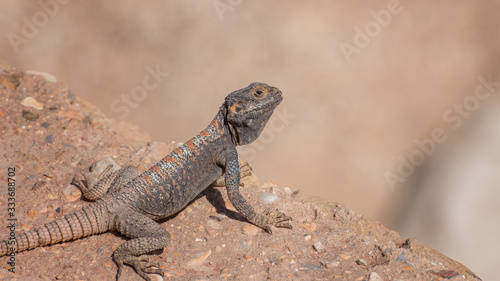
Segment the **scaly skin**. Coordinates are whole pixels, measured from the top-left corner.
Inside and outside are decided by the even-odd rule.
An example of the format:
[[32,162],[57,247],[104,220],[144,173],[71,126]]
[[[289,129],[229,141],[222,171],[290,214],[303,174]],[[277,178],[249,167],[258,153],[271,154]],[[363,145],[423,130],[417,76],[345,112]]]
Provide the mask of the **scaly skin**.
[[169,233],[155,221],[177,213],[205,189],[223,176],[229,199],[234,206],[247,220],[271,233],[271,226],[291,228],[290,217],[280,213],[274,216],[256,213],[239,191],[240,173],[247,174],[248,168],[244,171],[240,170],[236,146],[251,143],[259,136],[272,113],[282,99],[281,92],[277,88],[261,83],[252,83],[247,87],[233,92],[227,96],[214,119],[205,129],[181,146],[173,151],[154,166],[140,174],[135,167],[129,166],[110,174],[107,168],[96,182],[88,174],[84,174],[87,184],[76,181],[86,198],[95,202],[74,213],[70,214],[27,232],[16,234],[16,245],[9,245],[7,240],[0,241],[0,256],[4,256],[13,250],[18,252],[113,230],[117,230],[131,239],[120,245],[112,254],[118,268],[116,279],[119,279],[124,264],[132,266],[140,276],[149,281],[148,273],[164,274],[158,264],[147,260],[142,255],[169,245],[171,238]]

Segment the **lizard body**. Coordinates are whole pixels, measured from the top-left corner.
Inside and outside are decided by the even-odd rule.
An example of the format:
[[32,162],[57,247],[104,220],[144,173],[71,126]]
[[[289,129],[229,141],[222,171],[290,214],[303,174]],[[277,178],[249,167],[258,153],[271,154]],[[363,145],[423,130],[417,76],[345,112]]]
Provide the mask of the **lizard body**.
[[282,100],[281,90],[262,83],[252,83],[248,87],[235,91],[228,95],[212,122],[197,135],[173,151],[152,167],[140,174],[134,166],[128,166],[104,176],[98,181],[93,180],[85,173],[86,183],[78,182],[85,198],[96,201],[71,214],[15,236],[16,243],[12,245],[10,240],[0,241],[0,257],[13,251],[18,252],[114,230],[118,231],[131,239],[120,245],[113,253],[113,258],[118,268],[116,279],[119,279],[124,264],[132,266],[140,276],[149,281],[148,273],[164,274],[157,263],[149,261],[140,255],[169,246],[171,238],[167,230],[155,221],[172,215],[178,212],[218,178],[223,176],[230,201],[247,220],[271,233],[271,226],[291,228],[290,222],[291,218],[281,213],[273,216],[256,213],[239,191],[240,175],[240,168],[236,146],[251,143],[259,136],[274,110]]

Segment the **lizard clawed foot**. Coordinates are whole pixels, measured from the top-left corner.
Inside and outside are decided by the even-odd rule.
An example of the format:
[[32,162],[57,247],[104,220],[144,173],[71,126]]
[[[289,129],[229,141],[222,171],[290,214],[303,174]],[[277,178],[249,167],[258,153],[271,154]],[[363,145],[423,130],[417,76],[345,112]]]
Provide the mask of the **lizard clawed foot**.
[[72,182],[76,185],[83,191],[91,189],[114,167],[112,165],[108,165],[104,171],[96,178],[91,172],[81,172],[80,170],[81,175],[84,177],[86,184],[83,183],[83,181],[74,177]]
[[248,176],[250,176],[252,173],[252,169],[248,162],[243,162],[240,166],[240,177],[242,178]]
[[271,235],[272,233],[271,225],[272,226],[279,228],[285,228],[292,229],[292,226],[290,222],[293,219],[281,212],[277,213],[278,214],[273,215],[269,212],[267,212],[263,215],[258,215],[254,223],[258,226],[262,228]]
[[[164,277],[164,272],[160,268],[160,264],[155,261],[151,261],[145,256],[141,256],[139,257],[127,254],[122,255],[114,255],[114,259],[116,263],[118,268],[117,272],[116,279],[118,281],[120,276],[122,272],[123,266],[125,264],[132,266],[139,275],[144,279],[148,281],[151,281],[151,278],[146,274],[158,274]],[[151,268],[155,266],[157,268]]]

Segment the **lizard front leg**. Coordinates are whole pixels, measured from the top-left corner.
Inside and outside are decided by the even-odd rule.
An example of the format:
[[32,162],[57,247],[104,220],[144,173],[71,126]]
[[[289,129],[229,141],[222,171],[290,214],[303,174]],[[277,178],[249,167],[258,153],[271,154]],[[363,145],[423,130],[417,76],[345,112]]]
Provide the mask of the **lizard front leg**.
[[252,207],[241,194],[239,190],[240,174],[240,167],[238,161],[238,155],[235,149],[228,153],[225,171],[225,177],[226,187],[229,199],[235,208],[248,220],[252,223],[262,228],[272,235],[271,226],[282,228],[287,228],[291,229],[292,227],[290,223],[291,217],[287,216],[281,212],[273,216],[268,213],[264,214],[259,214],[254,211]]
[[[252,169],[248,163],[239,161],[240,171],[240,178],[243,178],[251,175],[252,173]],[[227,175],[223,174],[217,180],[212,183],[213,186],[221,187],[226,186],[226,176]],[[239,183],[243,186],[244,186],[241,182]]]

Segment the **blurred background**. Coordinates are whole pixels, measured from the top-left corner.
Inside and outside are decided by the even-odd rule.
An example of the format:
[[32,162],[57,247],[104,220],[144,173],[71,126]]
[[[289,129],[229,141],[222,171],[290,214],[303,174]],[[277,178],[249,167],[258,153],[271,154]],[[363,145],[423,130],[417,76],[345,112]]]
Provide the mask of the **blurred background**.
[[404,236],[413,237],[463,263],[485,280],[494,280],[500,255],[500,203],[500,101],[497,97],[500,87],[500,33],[499,0],[469,1],[464,0],[422,1],[399,0],[369,1],[315,1],[314,5],[301,1],[247,1],[243,0],[177,1],[96,1],[41,0],[37,1],[2,0],[0,4],[0,59],[18,68],[47,72],[68,85],[73,93],[100,107],[109,117],[130,122],[147,131],[153,140],[166,142],[187,140],[207,125],[228,93],[257,80],[278,87],[284,92],[284,101],[278,108],[260,139],[253,145],[239,149],[242,160],[249,161],[262,182],[268,180],[327,200],[340,202],[401,232]]

